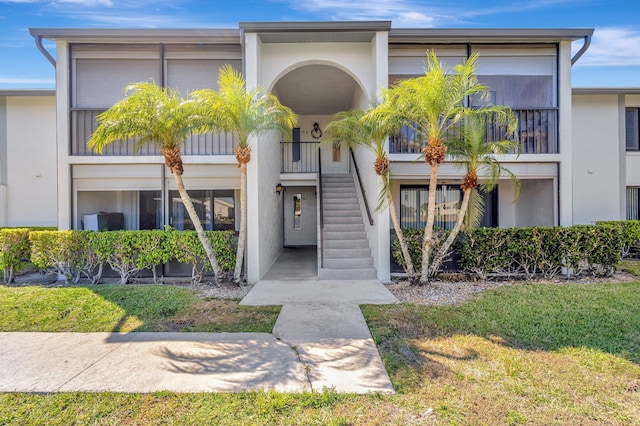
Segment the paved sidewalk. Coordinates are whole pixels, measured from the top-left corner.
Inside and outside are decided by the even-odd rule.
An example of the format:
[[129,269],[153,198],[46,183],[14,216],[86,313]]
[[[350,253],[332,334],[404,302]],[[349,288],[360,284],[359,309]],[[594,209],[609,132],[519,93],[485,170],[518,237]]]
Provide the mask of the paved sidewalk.
[[255,389],[272,389],[280,391],[295,392],[309,389],[305,368],[291,348],[268,333],[134,333],[122,334],[100,333],[0,333],[0,392],[56,392],[79,391],[150,392],[164,390],[179,392],[199,392],[208,391],[231,392]]
[[396,299],[378,282],[271,281],[257,283],[241,304],[270,304],[283,305],[272,334],[262,333],[0,333],[0,392],[36,392],[40,393],[78,391],[151,392],[155,391],[194,392],[214,391],[225,392],[265,389],[290,392],[318,390],[328,387],[340,392],[390,392],[394,391],[358,305],[362,303],[396,303]]

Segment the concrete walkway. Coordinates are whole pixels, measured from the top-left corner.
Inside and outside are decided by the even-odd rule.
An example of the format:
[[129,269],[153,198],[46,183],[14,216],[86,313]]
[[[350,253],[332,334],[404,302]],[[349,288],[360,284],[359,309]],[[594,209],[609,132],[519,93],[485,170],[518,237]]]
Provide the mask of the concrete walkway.
[[358,304],[363,303],[396,303],[395,299],[379,282],[265,281],[257,284],[241,303],[250,305],[273,304],[283,305],[272,334],[262,333],[0,333],[0,392],[36,392],[41,393],[75,391],[153,392],[163,390],[179,392],[230,391],[265,389],[292,392],[319,390],[329,387],[341,392],[394,392]]
[[399,302],[379,281],[315,281],[298,282],[276,281],[262,281],[256,284],[249,294],[241,301],[241,305],[284,305],[272,332],[279,340],[295,349],[307,369],[310,389],[320,390],[326,387],[342,392],[366,393],[371,392],[395,392],[358,304],[390,304]]

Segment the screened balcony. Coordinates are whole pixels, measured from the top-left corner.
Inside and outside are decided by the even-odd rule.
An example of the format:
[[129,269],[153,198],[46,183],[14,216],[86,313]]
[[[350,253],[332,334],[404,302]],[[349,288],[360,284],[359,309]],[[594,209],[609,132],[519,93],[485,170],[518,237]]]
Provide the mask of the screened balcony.
[[[150,144],[144,144],[137,152],[134,150],[135,140],[127,140],[121,143],[115,143],[108,146],[104,149],[103,154],[96,153],[87,147],[86,143],[97,127],[96,117],[105,109],[88,109],[72,108],[71,113],[71,155],[84,156],[97,156],[101,155],[112,156],[146,156],[161,155],[158,148]],[[237,144],[231,134],[217,133],[208,133],[197,135],[191,135],[185,144],[182,151],[182,155],[233,155],[233,149]]]
[[[544,108],[514,109],[514,113],[518,121],[518,127],[515,139],[518,143],[520,154],[547,154],[558,153],[558,109],[553,107]],[[400,134],[391,136],[389,140],[389,153],[414,153],[419,154],[426,143],[425,139],[408,127],[404,127]],[[504,128],[493,123],[488,123],[486,137],[488,142],[503,140],[506,136]],[[460,131],[460,126],[451,130],[451,136],[456,136]]]

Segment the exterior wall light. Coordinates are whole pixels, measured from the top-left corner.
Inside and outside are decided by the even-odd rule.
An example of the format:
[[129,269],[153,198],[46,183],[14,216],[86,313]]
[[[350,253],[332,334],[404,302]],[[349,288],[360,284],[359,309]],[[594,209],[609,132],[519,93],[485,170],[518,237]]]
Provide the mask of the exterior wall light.
[[278,183],[276,186],[275,192],[279,195],[280,195],[283,189],[283,187],[281,183]]

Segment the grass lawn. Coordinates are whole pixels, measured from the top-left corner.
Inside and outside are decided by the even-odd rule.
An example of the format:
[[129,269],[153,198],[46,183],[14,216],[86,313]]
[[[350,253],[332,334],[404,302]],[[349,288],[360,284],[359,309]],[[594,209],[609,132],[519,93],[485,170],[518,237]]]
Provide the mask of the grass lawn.
[[90,332],[172,331],[191,332],[271,332],[280,310],[277,306],[257,307],[241,306],[235,300],[208,299],[199,297],[191,290],[174,286],[152,285],[99,285],[83,287],[14,287],[0,286],[0,304],[2,311],[0,318],[0,331]]
[[[369,425],[400,424],[640,424],[640,282],[618,284],[599,284],[529,285],[506,287],[481,294],[477,299],[458,306],[434,307],[408,305],[364,306],[363,310],[398,394],[390,396],[337,394],[331,391],[301,394],[265,392],[190,394],[158,393],[151,394],[67,393],[46,395],[0,394],[0,424],[237,424],[252,425],[275,424]],[[137,329],[152,324],[152,315],[112,295],[98,296],[124,310],[110,321],[110,327],[117,326],[127,314],[143,322]],[[204,315],[198,304],[212,301],[190,302],[188,291],[183,304],[159,316],[197,324],[196,317]],[[0,299],[3,309],[10,297],[2,287]],[[98,294],[93,287],[87,291]]]

